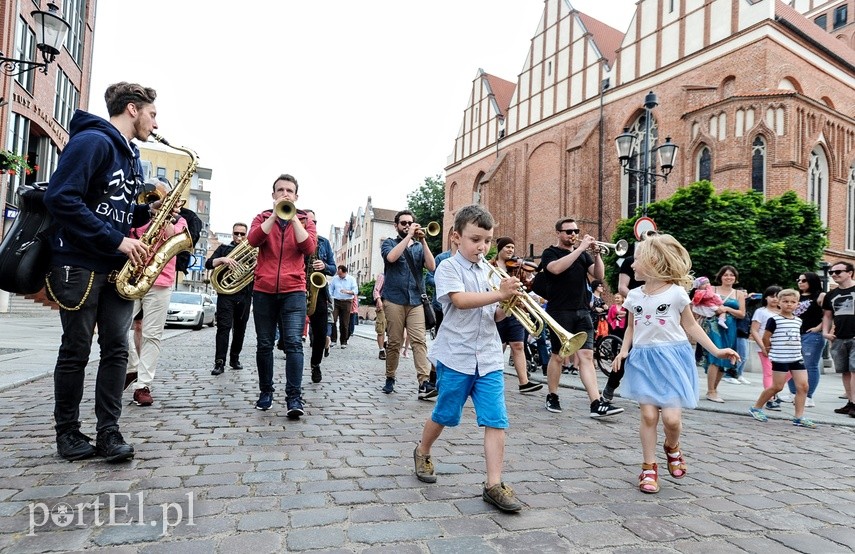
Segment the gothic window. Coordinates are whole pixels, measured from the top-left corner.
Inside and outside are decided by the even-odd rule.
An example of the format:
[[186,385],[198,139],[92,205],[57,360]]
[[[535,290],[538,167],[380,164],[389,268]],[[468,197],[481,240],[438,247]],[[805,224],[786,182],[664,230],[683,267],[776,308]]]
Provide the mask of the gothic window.
[[753,142],[752,147],[751,178],[751,182],[752,190],[765,194],[765,184],[766,148],[766,144],[764,140],[761,136],[757,136]]
[[707,147],[703,147],[698,156],[697,169],[697,180],[704,180],[711,181],[711,176],[712,158],[710,149]]
[[829,166],[824,151],[821,147],[817,146],[811,151],[808,175],[807,201],[817,206],[822,222],[827,225],[828,185],[829,177]]
[[850,167],[849,174],[847,191],[846,224],[845,247],[848,250],[855,250],[855,161]]
[[[636,173],[622,174],[622,186],[624,205],[627,207],[623,217],[631,217],[635,215],[638,208],[643,208],[647,203],[654,202],[656,198],[656,183],[652,179],[645,188],[645,180],[641,174]],[[629,133],[635,135],[635,139],[628,164],[629,169],[639,170],[645,173],[650,172],[655,172],[655,166],[648,168],[647,158],[643,154],[645,145],[646,117],[643,113],[629,128]],[[657,147],[658,131],[656,120],[652,119],[650,123],[650,137],[648,151]],[[650,156],[650,164],[655,164],[655,156]]]

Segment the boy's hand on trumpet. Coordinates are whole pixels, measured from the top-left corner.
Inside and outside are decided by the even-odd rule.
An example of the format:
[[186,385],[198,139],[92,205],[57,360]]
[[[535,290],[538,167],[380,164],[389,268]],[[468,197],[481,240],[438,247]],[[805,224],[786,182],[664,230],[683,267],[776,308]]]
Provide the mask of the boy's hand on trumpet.
[[500,285],[498,290],[502,301],[505,301],[515,296],[519,296],[523,294],[520,289],[520,279],[513,277],[509,277],[501,280]]

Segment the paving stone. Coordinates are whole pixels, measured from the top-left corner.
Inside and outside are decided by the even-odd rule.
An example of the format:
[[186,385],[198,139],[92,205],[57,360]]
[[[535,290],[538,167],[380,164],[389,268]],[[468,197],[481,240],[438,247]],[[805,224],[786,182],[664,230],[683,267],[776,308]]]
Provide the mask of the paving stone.
[[280,534],[266,531],[263,532],[247,533],[226,537],[220,542],[217,552],[224,554],[232,554],[237,552],[257,554],[276,553],[282,551],[282,543]]
[[212,539],[201,539],[197,540],[171,541],[162,544],[148,545],[141,548],[139,554],[174,554],[179,551],[182,554],[209,554],[216,550],[216,540]]
[[346,521],[348,516],[348,510],[345,508],[324,508],[320,509],[295,510],[288,512],[291,522],[291,526],[295,528],[306,527],[317,527]]
[[237,527],[239,531],[255,531],[264,529],[279,528],[287,528],[288,519],[285,513],[269,511],[265,512],[248,513],[240,517],[238,521]]
[[66,552],[77,549],[82,549],[89,540],[92,533],[92,529],[75,529],[61,532],[46,533],[42,534],[36,530],[34,535],[24,535],[11,546],[7,551],[19,554],[39,554],[45,552]]
[[392,522],[381,524],[352,524],[347,531],[348,540],[360,543],[375,544],[379,543],[413,541],[433,538],[439,535],[440,529],[434,522],[422,521],[405,521],[401,522]]

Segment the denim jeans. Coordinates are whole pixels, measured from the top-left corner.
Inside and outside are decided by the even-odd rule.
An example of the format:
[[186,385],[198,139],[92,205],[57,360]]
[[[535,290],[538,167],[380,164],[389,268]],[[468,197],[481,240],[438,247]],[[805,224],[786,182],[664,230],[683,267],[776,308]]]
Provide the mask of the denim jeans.
[[307,305],[306,291],[272,294],[255,291],[253,295],[254,308],[253,312],[257,336],[257,346],[256,359],[259,377],[260,392],[273,392],[274,364],[274,350],[277,322],[281,322],[286,356],[286,400],[301,398],[301,388],[304,358],[301,337],[306,317]]
[[[75,308],[86,297],[79,309],[59,309],[63,333],[54,373],[55,403],[54,413],[57,435],[80,427],[80,403],[83,397],[85,370],[88,363],[95,329],[97,324],[100,358],[95,387],[95,399],[96,431],[117,427],[122,410],[122,396],[128,359],[128,330],[131,326],[133,302],[119,297],[115,284],[107,280],[107,274],[93,273],[83,268],[65,266],[51,268],[49,283],[56,300],[66,308]],[[86,291],[92,283],[87,297]]]
[[744,367],[746,363],[749,352],[749,338],[737,337],[735,349],[740,357],[740,361],[735,368],[736,377],[741,377],[743,374]]
[[238,362],[242,349],[252,301],[252,296],[245,291],[235,295],[219,295],[217,303],[216,319],[217,325],[215,353],[215,360],[221,360],[225,363],[229,344],[229,336],[232,331],[231,351],[229,358],[232,362]]
[[[824,348],[825,340],[820,332],[810,332],[801,335],[801,347],[804,364],[807,370],[808,382],[808,391],[807,396],[812,398],[820,379],[820,367],[822,352]],[[795,386],[791,378],[788,383],[791,394],[795,394]]]

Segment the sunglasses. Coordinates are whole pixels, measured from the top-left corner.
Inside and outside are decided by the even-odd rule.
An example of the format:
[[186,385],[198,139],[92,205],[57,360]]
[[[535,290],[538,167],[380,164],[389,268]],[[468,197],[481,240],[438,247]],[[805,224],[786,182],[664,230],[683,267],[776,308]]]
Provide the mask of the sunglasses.
[[833,270],[829,271],[829,274],[832,275],[837,275],[848,272],[850,271],[845,269],[843,270]]
[[580,234],[581,230],[579,229],[563,229],[558,232],[560,232],[568,235],[575,234]]
[[236,236],[246,236],[246,233],[244,232],[233,232],[233,235]]
[[409,226],[415,222],[411,221],[399,221],[399,225],[404,226]]
[[805,279],[799,278],[801,279],[797,279],[797,282],[801,283],[803,282],[807,282],[807,280]]

